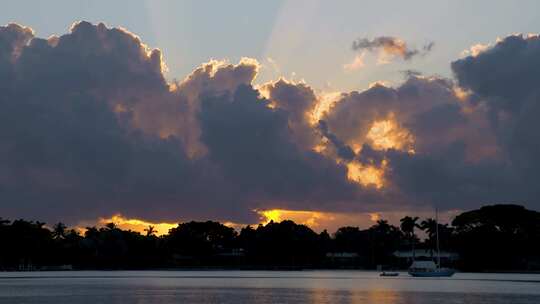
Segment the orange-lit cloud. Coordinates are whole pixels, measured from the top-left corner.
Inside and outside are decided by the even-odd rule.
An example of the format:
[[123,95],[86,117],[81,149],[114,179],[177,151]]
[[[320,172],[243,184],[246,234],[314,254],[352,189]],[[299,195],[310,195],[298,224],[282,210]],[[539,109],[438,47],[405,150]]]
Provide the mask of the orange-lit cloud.
[[378,213],[370,213],[369,216],[370,216],[370,220],[374,222],[376,222],[381,219],[381,215]]
[[157,135],[163,139],[171,137],[178,137],[184,145],[188,156],[195,159],[207,155],[207,147],[200,140],[201,132],[199,122],[196,117],[200,109],[200,97],[202,93],[208,96],[220,95],[229,92],[234,92],[239,85],[251,85],[262,67],[256,59],[244,57],[235,65],[226,60],[211,60],[202,64],[181,81],[169,83],[167,93],[161,92],[157,95],[149,95],[133,107],[133,126],[149,134]]
[[[33,31],[17,26],[0,27],[0,40],[7,39],[7,47],[0,50],[1,65],[6,73],[4,89],[12,96],[5,103],[2,129],[7,132],[0,145],[5,160],[0,171],[1,199],[12,203],[3,204],[0,211],[8,216],[49,214],[47,220],[94,218],[120,210],[137,218],[113,217],[92,223],[116,222],[121,227],[142,232],[151,224],[163,233],[176,224],[147,222],[140,210],[147,210],[152,219],[181,213],[184,218],[216,218],[244,222],[242,213],[257,208],[275,208],[258,202],[278,202],[283,209],[365,210],[373,213],[365,219],[375,219],[373,206],[415,207],[436,202],[445,208],[471,206],[485,202],[509,201],[532,202],[537,171],[531,170],[537,162],[534,135],[537,108],[530,96],[538,96],[538,89],[530,79],[538,73],[530,63],[536,59],[540,38],[511,36],[486,51],[480,46],[472,47],[475,56],[453,62],[452,67],[458,80],[409,74],[405,82],[394,87],[380,82],[364,91],[317,93],[308,83],[278,80],[265,87],[254,87],[253,82],[261,66],[256,60],[244,58],[237,64],[213,60],[198,67],[182,81],[168,81],[163,74],[164,64],[160,50],[151,50],[134,35],[124,30],[81,22],[59,38],[30,41]],[[382,52],[406,59],[423,50],[407,47],[404,42],[388,38],[359,42],[358,52]],[[301,222],[320,227],[333,218],[343,218],[342,214],[314,211],[280,211],[267,217],[296,217]],[[505,51],[515,43],[524,49],[511,57]],[[530,73],[515,73],[515,66],[531,67]],[[497,72],[500,77],[486,77],[485,70]],[[27,91],[42,92],[39,100]],[[506,85],[509,78],[520,85]],[[52,206],[61,213],[47,213]],[[431,189],[441,189],[437,195]]]
[[364,59],[365,55],[365,53],[360,53],[362,54],[357,54],[354,58],[352,62],[348,63],[343,65],[344,70],[349,71],[355,71],[360,69],[364,67],[365,65]]
[[[335,232],[338,228],[346,226],[353,226],[365,229],[373,225],[380,219],[388,220],[390,224],[399,226],[399,219],[407,215],[414,214],[423,218],[434,217],[433,210],[398,211],[358,212],[347,213],[343,212],[312,211],[304,210],[270,209],[266,210],[254,210],[259,216],[259,223],[248,224],[244,224],[228,221],[222,222],[225,226],[233,228],[238,231],[247,226],[261,224],[265,225],[272,221],[277,223],[287,220],[291,220],[298,224],[303,224],[318,232],[326,230],[331,233]],[[155,235],[159,236],[166,235],[170,229],[178,226],[178,223],[156,222],[152,222],[135,218],[128,218],[120,214],[117,214],[110,217],[102,217],[94,222],[84,222],[73,228],[83,235],[87,227],[92,226],[102,227],[109,223],[113,223],[119,228],[123,230],[131,230],[146,235],[150,225],[155,231]],[[450,222],[455,215],[459,214],[463,210],[449,210],[439,214],[440,221],[444,223]]]
[[358,226],[363,228],[367,228],[373,224],[373,214],[367,213],[349,213],[331,212],[315,211],[297,210],[275,209],[270,209],[266,210],[255,210],[260,216],[260,223],[265,225],[271,221],[276,222],[280,222],[284,220],[291,220],[296,223],[305,225],[316,231],[321,231],[325,229],[332,233],[340,227],[347,226]]
[[329,112],[339,99],[341,95],[341,92],[330,92],[326,93],[318,95],[318,101],[309,116],[309,120],[311,125],[316,125],[322,119],[325,114]]
[[267,224],[271,221],[276,222],[280,222],[284,220],[292,220],[297,223],[306,225],[313,228],[316,228],[320,226],[321,222],[331,221],[335,219],[335,218],[331,213],[327,213],[315,211],[298,211],[294,210],[274,209],[269,210],[255,210],[260,215],[260,219],[262,224]]
[[388,119],[375,121],[370,128],[366,137],[374,149],[383,150],[393,149],[414,152],[413,148],[414,140],[413,135],[407,130],[399,126],[393,114],[391,114]]
[[370,39],[365,38],[354,41],[352,46],[353,50],[364,52],[367,51],[371,52],[378,51],[379,55],[377,62],[377,64],[387,64],[395,57],[399,57],[405,60],[409,60],[415,56],[428,54],[432,49],[435,43],[431,42],[423,46],[422,51],[414,48],[410,48],[406,42],[399,38],[387,36],[381,36]]
[[383,166],[379,167],[372,165],[364,165],[355,161],[347,163],[348,175],[347,175],[349,180],[356,182],[364,186],[370,187],[374,187],[378,189],[382,188],[385,184],[384,177],[384,171],[386,166],[386,162],[383,162]]
[[464,50],[461,54],[463,56],[468,56],[477,57],[477,56],[491,47],[493,47],[489,44],[485,44],[477,43],[479,44],[472,45],[468,50]]
[[[269,209],[267,210],[255,210],[260,216],[260,224],[266,225],[271,221],[276,222],[280,222],[284,220],[291,220],[299,224],[303,224],[308,226],[315,231],[327,230],[332,233],[341,227],[350,226],[360,227],[362,229],[366,229],[373,225],[379,220],[386,220],[393,225],[399,226],[401,218],[408,215],[414,214],[418,216],[422,219],[434,217],[434,210],[398,211],[360,212],[344,213],[346,212],[333,212],[315,211],[297,210],[275,209]],[[454,216],[463,211],[459,210],[450,210],[439,213],[439,220],[443,223],[451,222]]]
[[140,219],[132,218],[126,218],[120,214],[116,214],[111,217],[107,218],[99,218],[96,224],[98,226],[103,226],[109,223],[113,223],[119,228],[125,230],[131,230],[142,234],[146,234],[149,227],[152,226],[155,231],[156,235],[160,236],[168,233],[170,229],[176,227],[179,223],[155,222],[151,222]]

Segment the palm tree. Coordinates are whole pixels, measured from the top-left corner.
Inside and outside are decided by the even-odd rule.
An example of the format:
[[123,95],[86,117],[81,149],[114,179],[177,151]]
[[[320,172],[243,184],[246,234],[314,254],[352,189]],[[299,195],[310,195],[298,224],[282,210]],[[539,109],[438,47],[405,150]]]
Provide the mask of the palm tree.
[[66,235],[66,225],[60,222],[54,225],[52,235],[54,239],[64,239]]
[[400,227],[403,232],[408,238],[411,243],[412,248],[413,260],[415,259],[415,241],[416,237],[414,231],[414,227],[419,227],[417,223],[419,219],[419,217],[414,217],[406,216],[400,220]]
[[151,236],[155,234],[156,232],[155,227],[153,225],[149,225],[147,229],[146,227],[144,230],[146,232],[146,236]]
[[115,223],[111,222],[109,223],[108,223],[104,226],[108,229],[106,230],[112,231],[116,229],[117,227]]
[[1,217],[0,218],[0,227],[2,226],[6,226],[10,224],[10,221],[8,220],[6,220]]
[[434,240],[436,236],[437,230],[437,225],[438,225],[436,220],[431,218],[422,221],[419,228],[424,231],[425,231],[428,237],[428,241],[431,255],[433,258],[433,246]]
[[372,227],[374,230],[383,234],[388,234],[391,230],[391,226],[389,225],[387,220],[379,219],[381,220],[377,220],[376,224]]

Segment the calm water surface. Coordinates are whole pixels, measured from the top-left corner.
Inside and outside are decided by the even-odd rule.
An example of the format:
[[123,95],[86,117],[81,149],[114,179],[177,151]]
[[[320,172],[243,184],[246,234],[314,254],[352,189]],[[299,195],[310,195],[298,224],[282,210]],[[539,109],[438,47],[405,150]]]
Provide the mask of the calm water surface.
[[417,304],[430,303],[443,304],[460,303],[477,304],[481,303],[508,304],[512,303],[535,304],[540,303],[540,275],[506,274],[457,274],[451,278],[428,279],[424,278],[411,278],[405,272],[396,278],[380,278],[376,272],[350,271],[154,271],[121,271],[115,272],[93,271],[82,271],[78,272],[58,272],[0,273],[0,304],[35,303],[68,303],[72,304],[101,303],[239,303],[338,303]]

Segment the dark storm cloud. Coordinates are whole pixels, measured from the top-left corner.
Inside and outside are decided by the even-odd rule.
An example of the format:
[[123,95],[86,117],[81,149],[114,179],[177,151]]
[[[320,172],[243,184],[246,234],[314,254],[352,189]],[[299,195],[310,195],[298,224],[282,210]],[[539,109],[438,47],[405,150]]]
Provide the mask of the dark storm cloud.
[[[411,74],[403,84],[396,88],[376,86],[363,92],[354,92],[344,95],[334,108],[326,117],[329,130],[339,138],[344,139],[347,145],[361,144],[362,148],[356,160],[364,164],[381,164],[384,159],[387,163],[386,179],[388,184],[386,191],[395,192],[395,197],[414,205],[436,205],[442,209],[463,208],[487,202],[524,201],[523,188],[516,178],[514,169],[493,155],[476,158],[482,148],[497,145],[490,128],[485,126],[485,120],[478,119],[488,114],[478,109],[478,113],[467,113],[465,105],[470,104],[469,100],[460,100],[455,92],[455,85],[451,80],[433,77],[429,78]],[[387,119],[392,116],[401,128],[408,130],[413,138],[414,154],[404,148],[375,149],[367,134],[374,122]]]
[[400,86],[396,88],[376,85],[367,90],[360,92],[351,92],[343,95],[331,112],[326,115],[325,119],[329,126],[331,131],[348,145],[365,142],[367,134],[375,121],[384,120],[394,115],[399,122],[406,124],[412,124],[418,115],[430,111],[434,108],[443,105],[452,105],[459,108],[458,101],[453,91],[452,82],[444,79],[436,78],[428,78],[412,75]]
[[394,186],[416,204],[420,205],[427,204],[443,209],[466,209],[486,203],[497,203],[510,201],[524,202],[524,197],[522,189],[513,176],[513,171],[503,162],[488,160],[476,162],[467,161],[465,153],[466,146],[465,142],[455,141],[450,144],[439,148],[431,153],[417,154],[411,154],[393,150],[387,151],[384,155],[391,167],[387,176]]
[[386,177],[391,185],[411,202],[419,204],[428,202],[443,208],[469,208],[474,205],[486,203],[515,202],[537,208],[540,192],[535,184],[540,176],[540,138],[538,134],[540,110],[540,90],[537,84],[540,80],[540,40],[538,36],[509,36],[481,53],[453,62],[452,67],[461,90],[468,90],[468,96],[460,96],[455,91],[456,85],[447,79],[427,78],[412,74],[406,82],[395,90],[376,88],[357,94],[350,95],[329,114],[330,127],[335,126],[336,134],[348,139],[347,132],[342,134],[338,130],[346,130],[341,124],[344,119],[365,113],[368,108],[384,118],[384,111],[397,111],[396,117],[415,137],[415,154],[395,149],[375,150],[367,142],[357,158],[363,162],[386,159],[389,167]]
[[354,159],[355,155],[354,151],[350,147],[345,144],[335,135],[330,132],[327,123],[323,120],[319,120],[318,127],[323,136],[329,140],[335,147],[337,151],[339,157],[346,160],[350,160]]
[[[214,216],[227,209],[224,205],[211,206],[218,196],[205,190],[207,185],[220,184],[220,177],[212,174],[212,166],[188,159],[183,142],[177,137],[162,138],[154,134],[147,134],[133,127],[136,106],[154,101],[160,105],[173,102],[178,96],[170,90],[161,73],[162,64],[159,50],[148,50],[137,37],[121,29],[108,29],[103,24],[95,25],[82,22],[74,25],[70,33],[55,39],[53,43],[39,38],[29,39],[29,29],[12,25],[1,29],[2,57],[11,59],[2,66],[3,90],[0,96],[0,150],[2,151],[0,181],[3,216],[15,217],[22,216],[49,219],[66,219],[72,221],[82,217],[89,218],[120,212],[130,215],[144,215],[151,218],[168,218]],[[216,187],[224,197],[229,196],[225,187]],[[204,206],[211,207],[208,215],[202,213]],[[192,208],[200,205],[203,209]]]
[[23,27],[17,24],[8,24],[8,25],[0,28],[0,91],[5,92],[11,87],[11,80],[14,76],[13,65],[12,63],[17,59],[23,47],[27,45],[29,41],[33,38],[33,33],[31,29]]
[[525,36],[519,35],[512,35],[501,40],[492,47],[474,56],[470,56],[452,63],[452,68],[458,80],[460,85],[470,90],[479,97],[479,103],[487,108],[491,124],[495,132],[501,148],[508,156],[513,167],[518,173],[521,182],[524,186],[524,194],[528,195],[528,201],[532,203],[538,203],[540,192],[534,183],[540,176],[540,136],[538,132],[540,125],[538,118],[540,114],[540,51],[540,38],[536,35]]
[[201,140],[209,147],[209,158],[220,166],[227,178],[233,181],[234,186],[253,200],[272,201],[280,202],[281,207],[321,207],[327,202],[351,199],[357,188],[345,180],[344,168],[336,166],[335,162],[316,153],[302,150],[295,144],[288,126],[288,112],[278,109],[268,108],[269,101],[258,97],[258,93],[249,86],[242,86],[231,96],[227,95],[203,99],[200,115],[202,130]]
[[389,55],[393,55],[401,57],[404,60],[410,60],[415,56],[420,54],[424,55],[430,52],[434,46],[434,42],[430,42],[424,46],[421,51],[417,49],[409,47],[406,42],[396,37],[386,36],[380,36],[372,39],[364,38],[360,38],[354,41],[352,45],[352,49],[356,51],[361,51],[366,50],[372,52],[376,51],[380,51]]
[[[168,88],[161,73],[161,60],[159,50],[148,51],[135,36],[118,29],[108,29],[102,24],[96,26],[83,22],[74,25],[70,33],[55,39],[54,43],[39,38],[29,39],[29,29],[11,25],[0,30],[1,41],[15,37],[20,37],[11,49],[9,69],[12,73],[1,81],[5,86],[0,97],[0,148],[2,152],[0,181],[3,216],[24,216],[44,219],[63,218],[70,220],[97,216],[120,211],[139,213],[145,211],[151,215],[162,214],[172,202],[171,195],[190,197],[197,176],[192,164],[187,161],[182,144],[176,139],[164,140],[142,136],[138,131],[125,128],[123,119],[113,112],[116,102],[135,103],[153,93],[167,92]],[[147,206],[151,203],[159,203],[151,209]],[[174,204],[182,204],[182,200],[175,200]]]
[[20,25],[11,23],[6,26],[0,27],[0,60],[3,62],[7,62],[15,60],[18,56],[23,47],[34,37],[33,32],[30,28],[24,27]]
[[476,93],[489,99],[490,106],[507,111],[516,112],[520,110],[524,103],[537,96],[540,89],[538,84],[540,65],[540,38],[536,36],[524,37],[520,35],[514,35],[505,38],[492,47],[474,56],[470,56],[452,63],[452,68],[461,86],[472,90]]
[[298,145],[303,148],[315,146],[320,139],[320,135],[316,131],[310,123],[310,115],[318,101],[317,97],[313,89],[305,83],[295,83],[287,81],[282,78],[277,81],[268,83],[263,86],[262,90],[268,92],[268,98],[274,106],[287,112],[288,114],[288,124]]
[[[358,188],[347,180],[345,169],[329,159],[312,151],[301,143],[289,127],[290,122],[307,125],[300,113],[316,100],[310,88],[276,83],[271,93],[284,109],[270,109],[268,100],[261,99],[250,84],[258,69],[257,63],[244,58],[237,66],[216,61],[203,65],[181,82],[170,85],[163,78],[161,52],[147,48],[138,37],[124,30],[81,22],[74,25],[68,34],[46,40],[32,37],[31,30],[15,25],[0,28],[2,91],[0,98],[0,186],[1,212],[4,217],[24,217],[52,220],[63,219],[71,221],[109,215],[116,212],[151,219],[206,218],[250,222],[257,221],[251,209],[263,207],[268,203],[290,208],[315,208],[339,200],[350,200]],[[295,108],[296,97],[302,105]]]
[[[150,220],[200,219],[208,218],[251,223],[258,220],[252,209],[280,208],[297,210],[356,211],[384,210],[436,204],[445,209],[500,202],[537,203],[538,193],[533,183],[539,178],[538,96],[538,37],[510,36],[479,55],[454,62],[452,66],[461,89],[452,80],[409,73],[404,83],[394,88],[378,84],[362,92],[343,93],[326,114],[316,118],[313,111],[323,102],[308,84],[280,80],[255,88],[252,83],[260,66],[253,59],[242,59],[237,65],[215,60],[201,65],[182,81],[170,83],[163,76],[164,63],[159,50],[147,48],[137,36],[123,30],[80,21],[65,35],[45,39],[35,38],[31,29],[13,24],[0,28],[0,210],[2,216],[76,221],[110,215],[117,212]],[[385,186],[378,189],[348,180],[349,162],[385,168]],[[429,44],[422,52],[383,39],[379,41],[358,41],[356,47],[371,50],[387,47],[405,60],[431,48]],[[381,147],[370,131],[376,121],[392,121],[389,139],[402,144]]]

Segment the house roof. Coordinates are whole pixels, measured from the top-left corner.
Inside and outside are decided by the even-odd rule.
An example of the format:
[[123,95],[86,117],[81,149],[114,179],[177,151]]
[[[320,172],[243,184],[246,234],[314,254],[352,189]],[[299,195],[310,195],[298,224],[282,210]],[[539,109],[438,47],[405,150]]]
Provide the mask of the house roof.
[[[422,249],[415,249],[414,254],[415,252],[414,256],[412,250],[399,250],[394,252],[393,255],[400,258],[412,258],[413,256],[418,257],[433,257],[437,255],[437,254],[436,250]],[[459,256],[456,252],[441,251],[440,253],[440,257],[442,258],[455,259],[459,257]]]
[[432,261],[414,261],[410,267],[412,268],[423,269],[433,269],[437,268],[436,264]]

